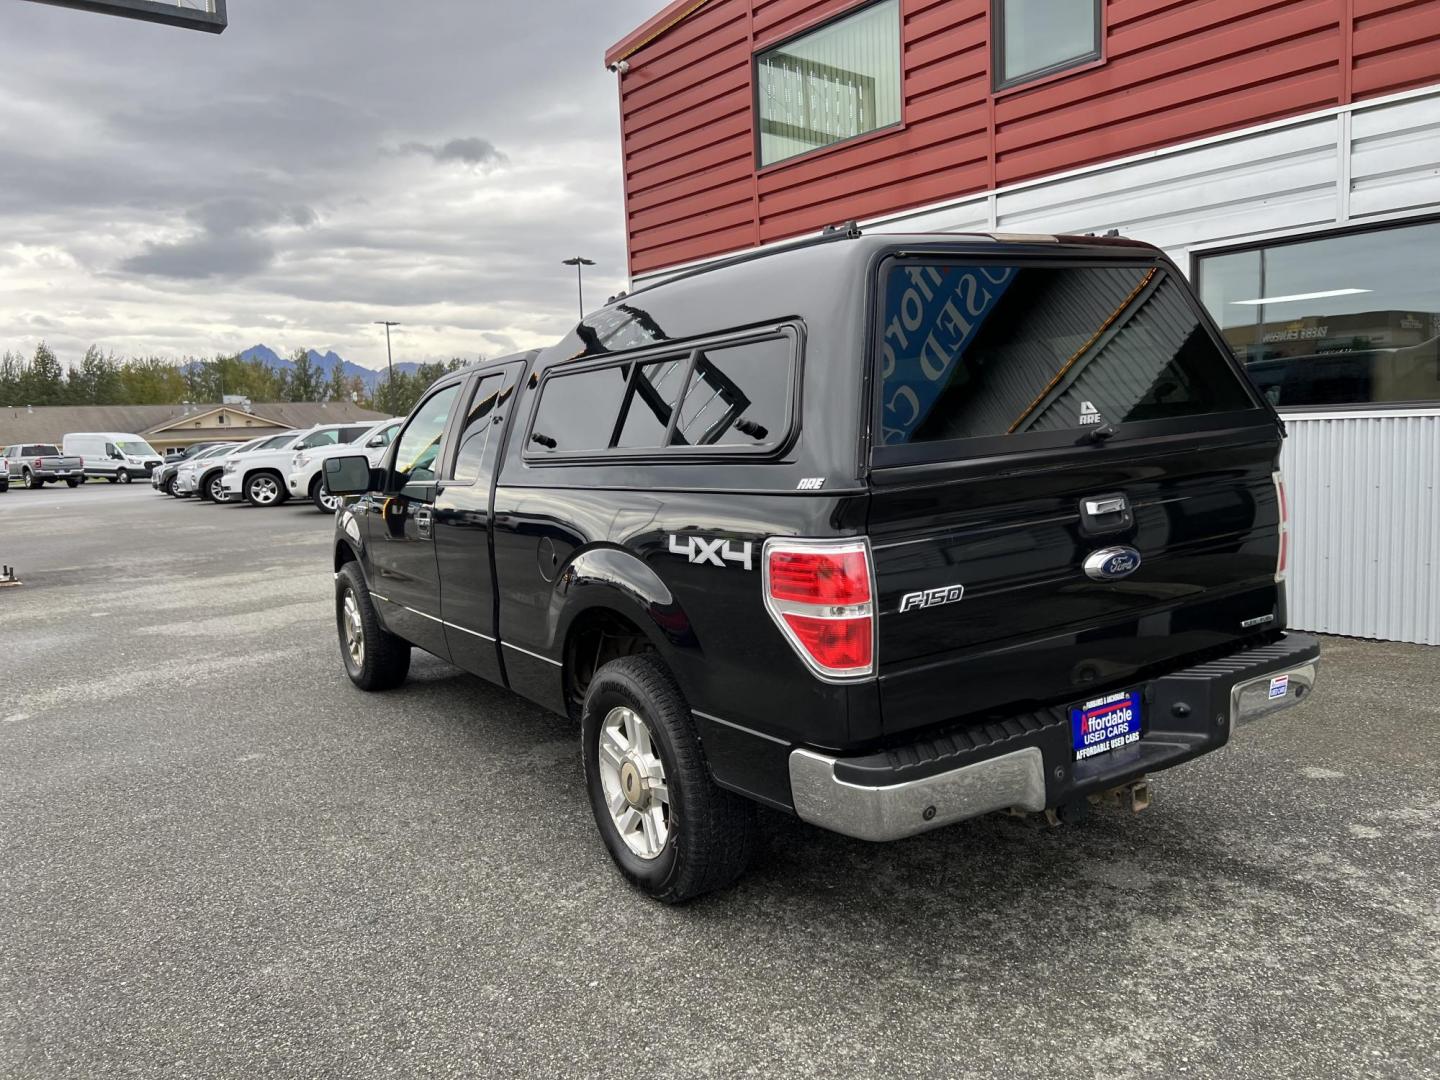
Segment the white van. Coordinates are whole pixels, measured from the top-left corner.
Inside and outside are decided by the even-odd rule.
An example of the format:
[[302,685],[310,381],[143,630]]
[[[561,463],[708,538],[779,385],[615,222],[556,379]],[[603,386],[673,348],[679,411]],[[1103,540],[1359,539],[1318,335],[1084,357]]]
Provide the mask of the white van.
[[103,478],[110,482],[128,483],[137,478],[148,479],[152,471],[163,464],[162,456],[139,435],[117,432],[67,433],[63,439],[63,450],[66,455],[78,455],[84,458],[84,475],[87,480]]

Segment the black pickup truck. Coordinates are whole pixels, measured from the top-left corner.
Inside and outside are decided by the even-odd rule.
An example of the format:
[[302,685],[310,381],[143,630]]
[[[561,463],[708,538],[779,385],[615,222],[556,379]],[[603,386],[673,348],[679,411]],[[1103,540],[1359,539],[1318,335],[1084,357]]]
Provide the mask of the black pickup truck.
[[727,884],[746,866],[758,802],[854,837],[885,841],[1005,808],[1077,820],[1102,793],[1134,793],[1146,776],[1227,745],[1237,725],[1297,702],[1314,686],[1319,650],[1315,638],[1285,631],[1286,505],[1278,464],[1283,425],[1244,377],[1181,274],[1153,247],[1113,238],[858,234],[850,233],[689,273],[610,301],[555,346],[450,373],[426,393],[377,469],[357,455],[326,462],[328,490],[346,497],[335,530],[336,615],[345,667],[357,686],[382,691],[404,681],[414,645],[579,721],[589,797],[603,838],[623,873],[652,896],[674,902]]

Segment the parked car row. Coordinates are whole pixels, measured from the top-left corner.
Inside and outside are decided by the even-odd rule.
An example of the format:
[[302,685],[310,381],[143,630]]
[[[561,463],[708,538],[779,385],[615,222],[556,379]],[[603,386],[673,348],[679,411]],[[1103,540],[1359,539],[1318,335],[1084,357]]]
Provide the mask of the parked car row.
[[330,424],[258,438],[242,445],[220,444],[197,450],[184,459],[157,469],[151,477],[152,487],[162,494],[219,503],[245,502],[258,507],[276,506],[295,498],[307,498],[319,511],[332,514],[341,501],[326,490],[321,466],[325,459],[339,452],[355,453],[357,446],[376,464],[403,421],[397,419],[368,424]]
[[133,479],[150,477],[162,464],[162,457],[140,436],[128,433],[98,432],[66,434],[63,438],[63,446],[45,443],[13,444],[0,449],[4,478],[0,491],[8,490],[11,481],[22,483],[28,488],[37,489],[51,482],[63,482],[72,488],[91,479],[104,479],[112,483],[130,483]]

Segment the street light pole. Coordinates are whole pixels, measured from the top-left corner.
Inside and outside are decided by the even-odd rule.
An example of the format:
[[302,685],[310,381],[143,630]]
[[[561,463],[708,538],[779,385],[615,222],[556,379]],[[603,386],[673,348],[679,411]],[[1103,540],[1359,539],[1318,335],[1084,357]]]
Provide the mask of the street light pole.
[[577,275],[577,296],[579,303],[579,314],[582,321],[584,317],[582,267],[595,265],[594,261],[577,255],[571,258],[562,261],[562,265],[572,265],[576,267]]
[[386,332],[387,354],[387,398],[390,393],[390,386],[393,382],[393,361],[391,353],[390,327],[402,325],[398,321],[378,320],[374,324],[384,326]]

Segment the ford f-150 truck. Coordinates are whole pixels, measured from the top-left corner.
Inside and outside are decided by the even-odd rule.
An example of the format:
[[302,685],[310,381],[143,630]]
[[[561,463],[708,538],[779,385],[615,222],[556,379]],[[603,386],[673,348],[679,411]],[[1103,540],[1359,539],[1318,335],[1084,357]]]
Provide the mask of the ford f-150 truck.
[[589,797],[602,838],[623,874],[649,894],[671,903],[725,885],[745,868],[760,803],[854,837],[883,842],[1005,808],[1076,822],[1100,796],[1127,792],[1138,808],[1146,776],[1227,746],[1245,724],[1301,701],[1316,683],[1318,641],[1286,630],[1287,507],[1278,464],[1284,427],[1240,369],[1184,278],[1157,248],[1116,238],[859,234],[847,229],[823,240],[686,273],[611,301],[554,346],[447,374],[423,396],[377,468],[360,455],[337,455],[324,463],[327,490],[344,498],[334,536],[335,613],[345,671],[366,691],[399,686],[415,646],[577,720]]

